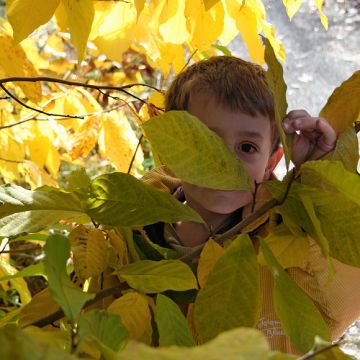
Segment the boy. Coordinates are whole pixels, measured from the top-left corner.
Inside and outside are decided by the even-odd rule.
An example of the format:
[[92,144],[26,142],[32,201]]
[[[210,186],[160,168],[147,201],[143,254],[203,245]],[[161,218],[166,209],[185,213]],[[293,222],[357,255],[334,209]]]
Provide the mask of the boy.
[[[234,57],[223,56],[210,59],[193,65],[177,76],[167,93],[165,110],[186,110],[197,117],[222,138],[231,150],[238,154],[253,181],[257,183],[270,179],[273,171],[283,154],[276,129],[273,97],[267,86],[264,70],[259,66]],[[180,201],[184,201],[201,215],[208,225],[190,222],[181,222],[174,224],[156,224],[145,228],[151,240],[165,246],[171,246],[184,255],[193,247],[203,243],[214,233],[222,233],[236,224],[251,211],[253,196],[249,191],[226,191],[204,188],[180,181],[172,177],[165,168],[160,168],[146,175],[144,180],[161,189],[172,192]],[[314,300],[331,328],[333,338],[338,337],[356,318],[360,312],[360,289],[356,280],[351,286],[345,282],[349,279],[360,276],[360,269],[355,269],[334,260],[337,272],[330,286],[326,286],[327,272],[327,264],[316,244],[313,242],[303,268],[291,268],[288,272],[303,290]],[[302,109],[289,112],[283,124],[286,133],[295,133],[293,152],[293,162],[297,165],[307,160],[319,159],[336,147],[336,135],[333,129],[324,119],[312,117]],[[263,294],[263,306],[258,326],[267,336],[273,348],[285,352],[293,352],[294,350],[282,330],[274,309],[272,297],[273,279],[267,268],[261,267],[261,282]]]

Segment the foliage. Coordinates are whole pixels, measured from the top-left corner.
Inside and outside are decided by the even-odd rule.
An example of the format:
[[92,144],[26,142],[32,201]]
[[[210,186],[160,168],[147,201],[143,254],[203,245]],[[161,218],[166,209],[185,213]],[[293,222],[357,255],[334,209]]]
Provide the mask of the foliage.
[[[266,207],[266,219],[270,218],[266,237],[256,230],[236,236],[216,235],[192,254],[180,258],[177,253],[153,243],[141,228],[157,222],[204,221],[194,210],[137,179],[157,162],[167,165],[178,179],[202,186],[223,189],[250,189],[248,178],[241,162],[228,150],[223,141],[194,117],[184,112],[161,113],[163,108],[163,91],[170,79],[191,61],[197,61],[215,54],[228,52],[226,45],[240,32],[252,59],[261,64],[267,61],[269,82],[276,98],[279,129],[286,110],[286,88],[278,58],[285,60],[284,49],[266,18],[265,9],[260,1],[221,0],[81,1],[57,0],[48,1],[8,0],[6,4],[9,23],[2,19],[0,26],[0,96],[0,166],[3,185],[0,189],[0,232],[5,250],[12,252],[14,244],[27,241],[43,248],[45,259],[17,271],[6,251],[0,254],[0,298],[4,312],[0,321],[0,352],[3,359],[71,359],[81,357],[113,359],[182,359],[187,356],[196,359],[294,359],[292,355],[272,352],[263,334],[255,329],[262,304],[259,272],[265,265],[270,269],[275,283],[274,304],[283,328],[298,352],[310,352],[317,334],[324,340],[317,340],[311,356],[316,356],[319,348],[340,359],[347,357],[324,341],[329,339],[329,328],[313,301],[300,289],[284,269],[300,266],[313,241],[319,245],[332,273],[330,260],[335,259],[360,268],[359,226],[360,222],[359,179],[356,170],[359,158],[355,124],[359,117],[359,103],[356,96],[360,87],[358,72],[334,91],[321,113],[329,119],[339,135],[336,149],[324,159],[297,167],[282,181],[270,181],[266,185],[275,198]],[[47,289],[31,295],[24,279],[39,274],[47,281]],[[301,1],[283,1],[291,18],[297,10]],[[291,139],[281,139],[289,162]],[[321,10],[323,1],[317,2],[324,28],[328,24]],[[263,223],[260,211],[257,207],[253,214],[255,221]],[[265,49],[259,36],[261,31],[265,37]],[[261,244],[258,253],[252,242]],[[356,94],[349,103],[348,93]]]

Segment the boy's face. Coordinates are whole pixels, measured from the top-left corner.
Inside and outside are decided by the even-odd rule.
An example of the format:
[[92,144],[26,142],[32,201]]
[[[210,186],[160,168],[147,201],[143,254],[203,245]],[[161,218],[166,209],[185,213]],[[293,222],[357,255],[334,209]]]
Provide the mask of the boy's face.
[[[255,116],[248,115],[237,111],[232,111],[217,104],[213,97],[199,94],[193,97],[189,107],[189,112],[197,117],[212,130],[221,136],[230,149],[236,153],[242,161],[252,179],[258,183],[268,179],[277,163],[277,159],[276,152],[271,155],[272,149],[270,119],[266,116],[259,114]],[[253,198],[251,193],[247,191],[230,190],[219,190],[203,188],[187,183],[183,183],[184,192],[188,203],[200,212],[207,211],[220,214],[229,214],[233,212],[237,209],[245,206],[251,203]]]

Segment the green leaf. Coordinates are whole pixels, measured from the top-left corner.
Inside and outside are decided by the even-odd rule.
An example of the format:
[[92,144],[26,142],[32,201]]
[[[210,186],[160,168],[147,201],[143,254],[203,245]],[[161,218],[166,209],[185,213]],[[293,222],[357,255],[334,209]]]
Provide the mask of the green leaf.
[[172,346],[167,348],[153,348],[140,343],[131,343],[121,352],[117,354],[117,360],[182,360],[186,359],[197,360],[217,360],[221,359],[232,360],[266,360],[271,354],[268,344],[264,335],[258,330],[247,328],[240,328],[222,333],[215,339],[203,345],[189,348],[187,347]]
[[95,340],[102,351],[104,347],[115,351],[119,351],[128,338],[128,330],[123,324],[120,317],[107,311],[94,309],[81,316],[78,322],[80,338],[82,340],[86,339]]
[[336,147],[334,151],[327,155],[324,159],[336,161],[341,161],[346,169],[347,170],[356,173],[359,160],[359,143],[357,135],[354,126],[349,126],[338,138]]
[[261,250],[270,269],[274,277],[274,302],[275,310],[281,322],[285,332],[298,351],[305,352],[311,349],[314,342],[315,336],[320,336],[325,339],[330,339],[330,331],[319,311],[307,295],[301,291],[295,283],[279,264],[264,241],[261,241]]
[[212,47],[220,51],[225,55],[228,56],[232,56],[232,54],[230,50],[225,46],[220,45],[216,44],[212,44]]
[[338,135],[345,131],[348,126],[353,124],[358,119],[360,112],[360,70],[354,72],[352,76],[337,87],[329,98],[326,104],[320,112],[319,116],[325,118],[332,126]]
[[159,335],[159,340],[160,346],[172,346],[170,345],[186,346],[190,347],[195,345],[187,321],[177,304],[164,295],[158,294],[157,296],[155,318],[157,324]]
[[13,275],[9,275],[3,276],[0,277],[0,282],[3,281],[11,280],[12,279],[25,277],[32,276],[37,276],[44,275],[44,264],[42,263],[38,263],[36,264],[30,265]]
[[197,288],[197,282],[195,277],[190,268],[185,264],[178,260],[163,260],[159,261],[143,260],[122,267],[115,272],[128,283],[132,288],[145,293],[159,293],[168,290],[182,291]]
[[[284,222],[295,235],[303,236],[304,232],[313,237],[317,240],[313,225],[303,205],[300,200],[300,194],[304,194],[310,197],[314,207],[316,215],[320,221],[323,233],[329,244],[330,256],[335,258],[349,265],[360,267],[360,245],[359,241],[360,217],[360,206],[355,202],[357,198],[351,200],[338,191],[334,191],[334,186],[331,191],[319,188],[315,188],[294,182],[288,195],[286,200],[277,210],[282,216]],[[281,198],[285,187],[279,182],[270,181],[266,184],[269,190],[273,193],[276,198]]]
[[52,342],[39,341],[18,328],[16,325],[9,325],[0,328],[0,352],[2,360],[13,360],[17,359],[26,360],[74,360],[78,358],[71,355],[64,350],[58,347]]
[[216,263],[208,278],[204,286],[199,292],[195,302],[195,310],[194,314],[195,326],[200,338],[204,342],[210,340],[222,332],[236,327],[245,326],[251,327],[256,325],[260,310],[260,283],[259,272],[255,249],[248,235],[242,234],[235,239]]
[[45,272],[48,278],[48,287],[53,297],[59,304],[68,318],[73,322],[75,321],[80,311],[86,302],[94,298],[95,294],[85,293],[74,285],[69,278],[66,271],[66,262],[70,256],[70,243],[68,239],[59,235],[51,235],[48,239],[44,247],[45,255],[44,265],[45,267]]
[[44,187],[31,191],[16,185],[11,184],[0,187],[0,236],[13,236],[23,232],[36,232],[61,220],[83,215],[83,210],[79,200],[73,194],[54,188]]
[[170,223],[178,221],[188,221],[203,222],[200,216],[193,210],[180,202],[171,195],[160,191],[128,174],[120,173],[112,173],[99,176],[91,183],[90,192],[91,192],[86,205],[86,211],[89,216],[102,224],[108,225],[135,226],[143,226],[161,221]]
[[322,188],[334,192],[338,192],[348,199],[351,200],[360,206],[360,176],[345,169],[343,164],[338,161],[318,160],[316,161],[311,161],[304,163],[301,167],[302,179],[302,183],[314,187]]
[[309,217],[311,219],[314,231],[312,235],[320,247],[322,251],[322,253],[328,260],[329,256],[329,245],[327,240],[323,233],[322,228],[322,226],[319,220],[315,211],[313,203],[311,199],[307,194],[303,193],[299,193],[299,196],[305,209],[306,210]]
[[283,129],[282,123],[287,113],[287,108],[288,106],[286,98],[287,85],[286,84],[283,77],[283,69],[280,63],[277,59],[270,42],[267,38],[263,37],[263,41],[265,46],[265,60],[268,67],[266,74],[268,85],[274,97],[275,113],[275,118],[280,139],[284,149],[286,164],[288,169],[291,158],[291,151],[293,139],[293,135],[286,135]]
[[177,177],[183,181],[203,187],[227,190],[247,190],[251,189],[251,182],[245,169],[238,157],[227,147],[222,138],[212,131],[198,119],[185,111],[169,111],[162,115],[154,117],[143,124],[143,128],[151,144],[166,165],[174,172]]
[[85,169],[81,168],[72,172],[68,178],[68,184],[67,188],[69,191],[83,193],[83,194],[87,194],[88,193],[91,182],[90,178],[87,174]]

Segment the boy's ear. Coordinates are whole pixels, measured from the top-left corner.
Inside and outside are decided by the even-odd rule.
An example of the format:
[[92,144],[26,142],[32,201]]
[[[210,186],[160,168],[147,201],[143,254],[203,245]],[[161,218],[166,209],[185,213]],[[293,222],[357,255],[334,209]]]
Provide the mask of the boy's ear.
[[269,157],[268,163],[266,168],[265,179],[268,179],[279,162],[283,156],[284,155],[284,151],[282,147],[280,145],[279,148],[271,154],[270,159]]

